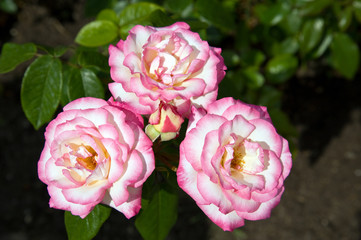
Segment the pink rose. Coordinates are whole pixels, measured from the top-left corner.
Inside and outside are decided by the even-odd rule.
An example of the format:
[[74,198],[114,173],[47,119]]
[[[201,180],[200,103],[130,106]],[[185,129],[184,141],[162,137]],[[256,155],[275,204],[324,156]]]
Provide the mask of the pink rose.
[[142,130],[143,126],[143,121],[141,117],[121,108],[111,100],[107,101],[93,98],[81,98],[70,103],[64,107],[64,111],[57,116],[46,128],[45,137],[46,141],[38,165],[38,174],[41,181],[48,185],[48,190],[50,197],[49,207],[70,211],[74,215],[78,215],[83,218],[89,214],[96,204],[102,203],[106,204],[120,211],[128,218],[136,215],[141,207],[141,199],[142,185],[154,169],[154,156],[152,148],[152,143]]
[[109,64],[111,68],[111,77],[115,82],[109,84],[109,88],[115,99],[128,104],[132,110],[140,114],[151,114],[156,111],[161,101],[166,104],[170,104],[176,107],[178,112],[183,116],[189,114],[191,104],[200,107],[205,107],[212,102],[216,100],[218,89],[218,85],[224,76],[226,67],[220,54],[221,50],[218,48],[210,47],[206,41],[202,41],[197,33],[191,32],[189,26],[183,22],[179,22],[170,26],[157,28],[149,26],[146,27],[138,25],[130,30],[129,35],[125,41],[120,40],[117,46],[109,46]]
[[179,131],[184,120],[178,113],[174,108],[174,106],[165,104],[161,102],[158,109],[150,115],[149,119],[149,123],[145,130],[146,133],[150,138],[153,142],[160,136],[162,141],[167,141],[175,138],[179,133]]
[[244,225],[244,219],[251,220],[256,220],[268,218],[272,210],[279,202],[284,189],[283,184],[291,169],[292,161],[287,141],[279,135],[273,125],[265,107],[251,105],[229,98],[224,98],[213,103],[207,108],[207,112],[193,108],[186,136],[180,147],[180,160],[177,172],[179,186],[192,197],[209,218],[224,230],[231,231],[236,228]]

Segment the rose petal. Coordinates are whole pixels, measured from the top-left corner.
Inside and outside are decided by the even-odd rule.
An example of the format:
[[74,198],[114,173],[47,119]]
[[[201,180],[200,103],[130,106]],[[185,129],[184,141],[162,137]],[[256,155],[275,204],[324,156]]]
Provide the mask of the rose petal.
[[278,193],[277,197],[273,198],[267,202],[262,203],[258,209],[254,212],[250,213],[242,212],[237,212],[239,216],[245,219],[250,220],[258,220],[265,219],[270,217],[271,211],[280,201],[284,188],[281,188]]
[[53,208],[61,209],[69,211],[74,215],[77,215],[81,217],[81,218],[85,218],[92,210],[95,206],[96,205],[91,204],[87,204],[83,205],[79,204],[75,204],[67,201],[63,195],[61,189],[55,187],[51,185],[48,186],[48,191],[51,198],[49,202],[49,206]]
[[141,188],[134,188],[128,187],[127,191],[130,193],[128,198],[127,201],[119,205],[116,205],[109,195],[109,193],[105,194],[105,195],[102,202],[103,203],[121,212],[129,219],[134,216],[138,213],[141,207]]
[[198,205],[207,216],[216,224],[225,231],[232,231],[235,229],[244,225],[244,219],[238,216],[236,212],[234,211],[231,212],[227,214],[223,214],[223,213],[219,211],[218,207],[212,204],[208,205]]

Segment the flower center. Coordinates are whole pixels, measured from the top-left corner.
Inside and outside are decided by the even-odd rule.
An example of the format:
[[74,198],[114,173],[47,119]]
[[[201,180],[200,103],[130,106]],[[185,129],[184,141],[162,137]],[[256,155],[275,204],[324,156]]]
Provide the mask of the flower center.
[[244,146],[242,143],[239,147],[235,147],[233,153],[233,158],[231,162],[231,168],[236,169],[234,170],[242,171],[245,163],[244,157],[246,153],[245,152]]
[[254,174],[263,171],[264,167],[264,155],[262,147],[257,143],[246,139],[240,143],[233,146],[233,158],[230,163],[231,169],[242,172],[250,174]]
[[69,153],[72,155],[77,158],[76,159],[77,163],[88,170],[93,170],[96,168],[97,164],[96,158],[98,155],[94,149],[88,145],[81,144],[79,145],[70,142],[69,147],[73,150]]

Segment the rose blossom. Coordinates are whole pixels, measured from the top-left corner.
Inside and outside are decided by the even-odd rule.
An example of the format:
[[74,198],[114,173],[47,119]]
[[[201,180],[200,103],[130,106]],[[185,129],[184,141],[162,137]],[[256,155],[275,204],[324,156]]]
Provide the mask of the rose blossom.
[[184,120],[178,113],[174,108],[174,106],[165,104],[161,101],[159,108],[155,112],[150,115],[149,120],[149,124],[146,126],[145,131],[150,138],[153,142],[160,136],[162,141],[167,141],[175,138],[179,133],[179,131]]
[[273,125],[265,107],[246,104],[231,98],[225,98],[212,103],[205,111],[193,108],[186,136],[180,147],[180,160],[177,172],[179,186],[192,197],[209,218],[224,230],[230,231],[245,224],[243,219],[254,220],[268,218],[272,210],[279,202],[284,189],[283,184],[291,169],[292,161],[287,141],[279,135]]
[[142,130],[143,126],[143,121],[141,117],[119,107],[116,102],[92,98],[82,98],[72,102],[65,106],[63,111],[47,126],[45,134],[45,145],[38,164],[38,172],[40,180],[47,184],[50,197],[49,206],[55,208],[70,211],[74,215],[78,215],[83,218],[99,203],[107,204],[121,212],[128,218],[137,214],[141,206],[141,199],[142,185],[154,169],[154,156],[152,148],[152,143]]
[[205,107],[212,102],[216,100],[218,89],[218,85],[224,76],[226,67],[220,54],[221,49],[210,47],[206,41],[202,41],[197,33],[190,31],[190,27],[185,22],[178,22],[170,26],[157,28],[149,26],[143,26],[137,25],[129,31],[129,35],[125,41],[120,40],[117,46],[109,46],[109,64],[111,68],[111,78],[115,81],[109,84],[109,88],[115,100],[127,103],[132,110],[140,114],[151,114],[156,111],[161,101],[165,103],[175,106],[177,111],[183,116],[189,114],[191,105]]

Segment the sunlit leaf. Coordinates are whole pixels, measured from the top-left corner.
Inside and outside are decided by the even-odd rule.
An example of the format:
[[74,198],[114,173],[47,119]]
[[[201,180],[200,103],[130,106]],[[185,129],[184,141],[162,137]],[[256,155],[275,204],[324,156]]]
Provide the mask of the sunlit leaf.
[[96,20],[106,20],[114,22],[116,24],[118,24],[118,19],[117,15],[115,11],[111,9],[105,9],[98,13],[98,14],[96,18]]
[[76,37],[75,42],[81,45],[88,47],[95,47],[105,45],[109,43],[115,39],[118,35],[118,28],[115,24],[114,22],[107,20],[96,20],[85,25],[79,32]]

